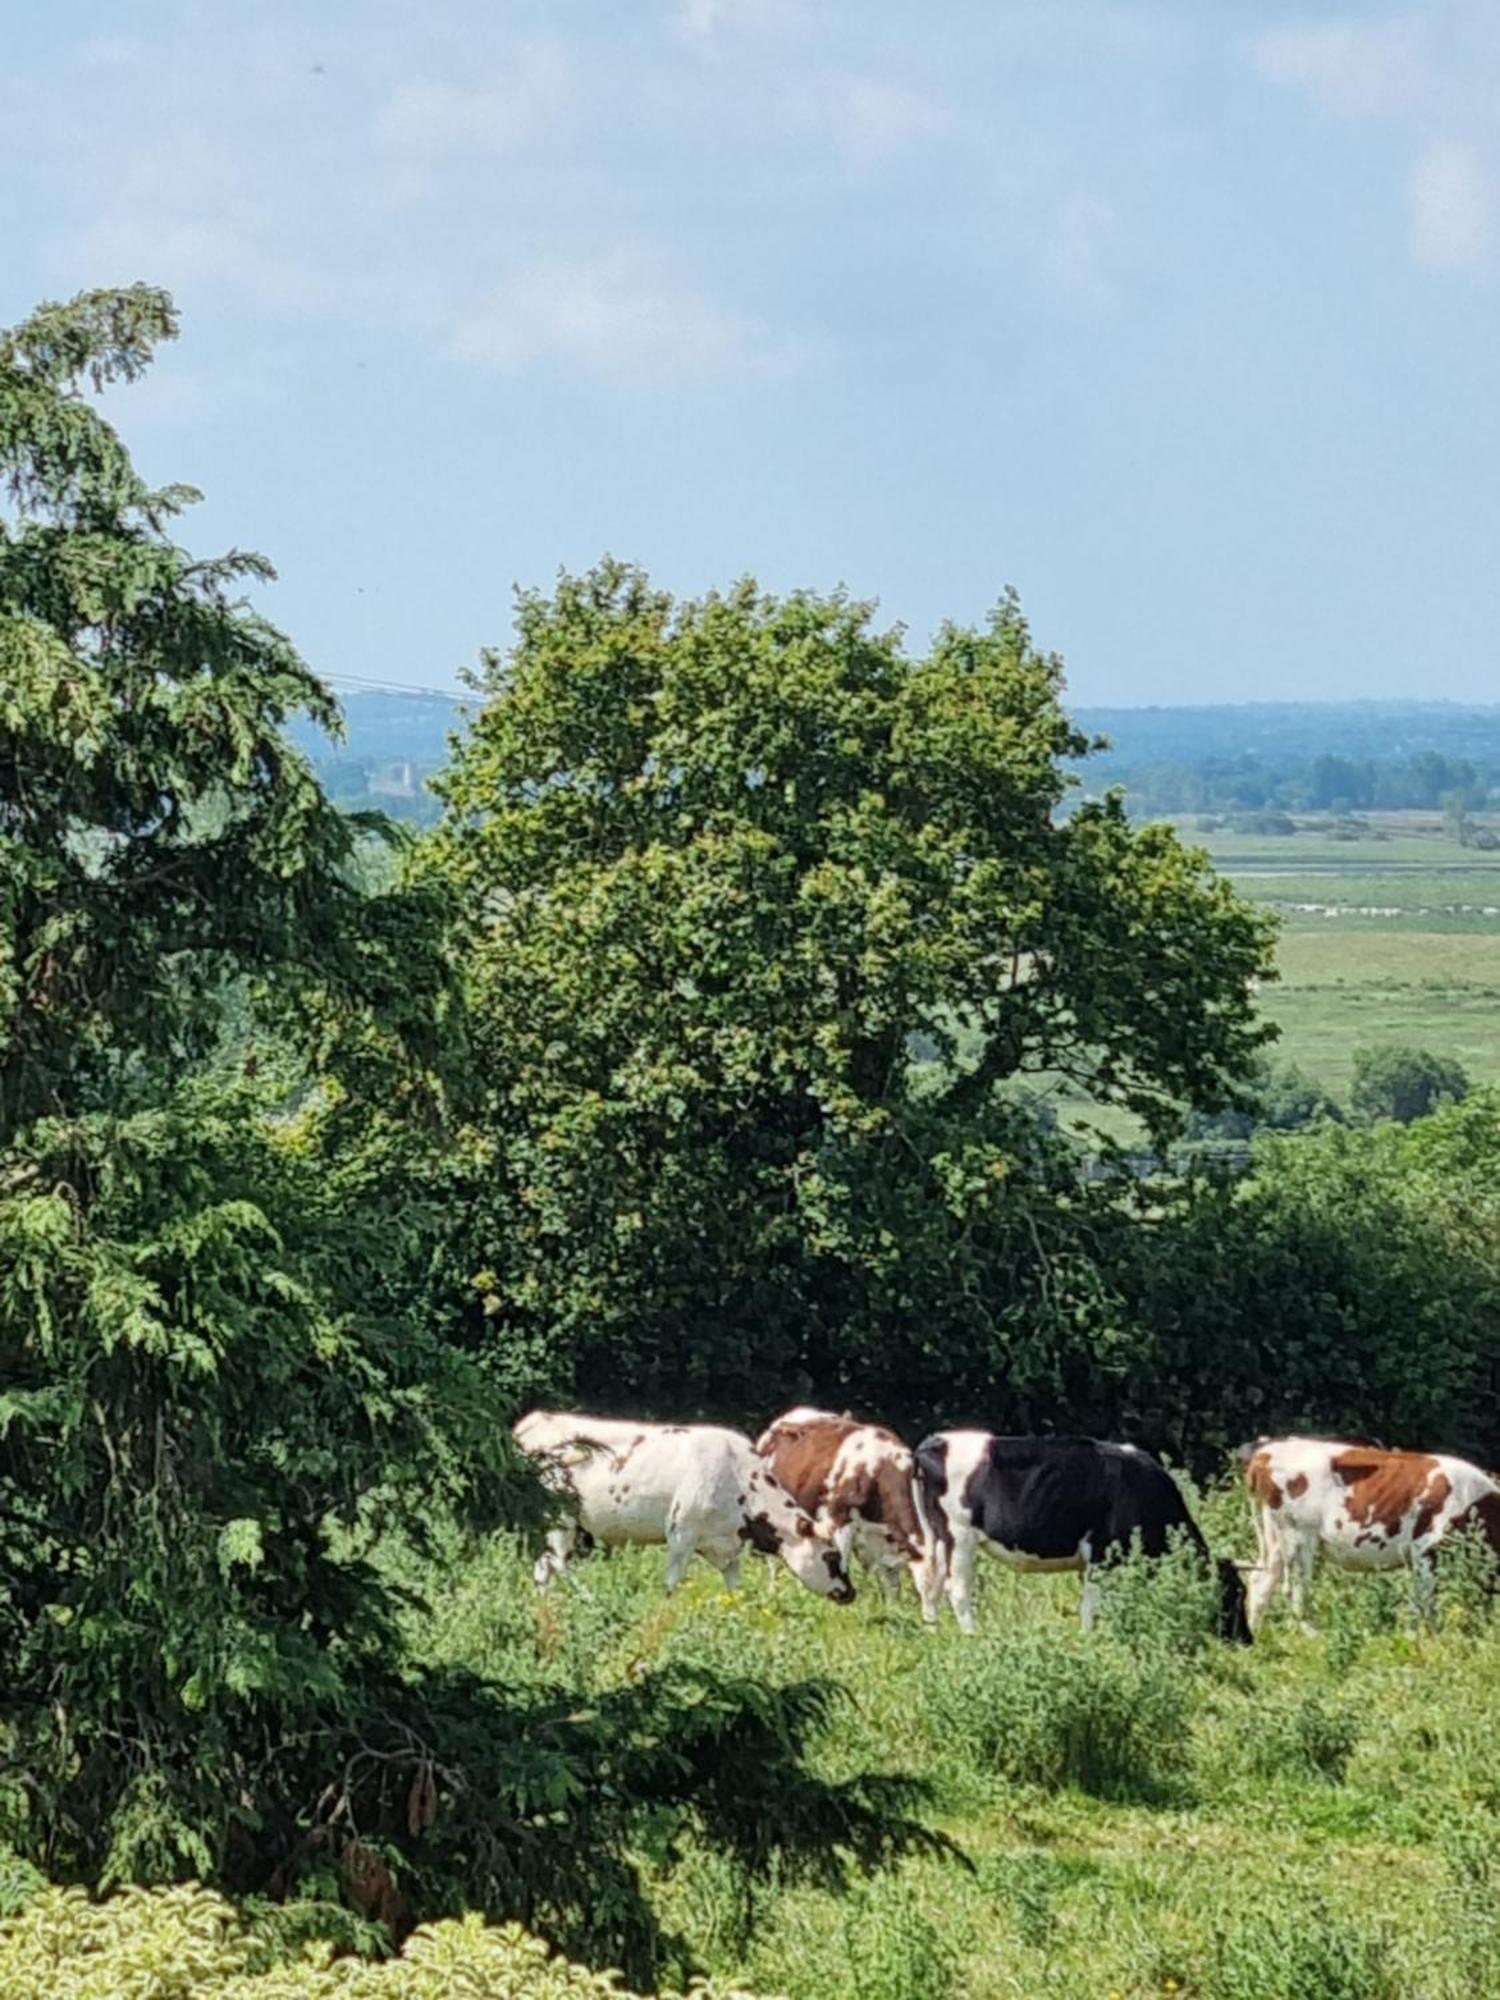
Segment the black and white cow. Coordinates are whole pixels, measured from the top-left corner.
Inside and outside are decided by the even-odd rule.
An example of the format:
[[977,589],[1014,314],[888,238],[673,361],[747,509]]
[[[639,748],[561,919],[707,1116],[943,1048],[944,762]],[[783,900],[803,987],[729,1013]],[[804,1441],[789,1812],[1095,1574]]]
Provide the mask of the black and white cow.
[[539,1462],[544,1480],[568,1499],[567,1517],[549,1532],[547,1549],[533,1571],[538,1587],[546,1587],[580,1545],[658,1544],[667,1547],[666,1588],[673,1591],[696,1554],[719,1570],[728,1588],[737,1587],[744,1550],[779,1557],[805,1587],[842,1605],[854,1599],[845,1558],[815,1533],[812,1521],[779,1484],[743,1434],[719,1427],[605,1419],[574,1413],[534,1411],[514,1425],[516,1443]]
[[[1112,1556],[1138,1546],[1147,1557],[1166,1554],[1172,1531],[1178,1531],[1209,1561],[1209,1552],[1175,1482],[1160,1463],[1138,1448],[1088,1439],[1008,1437],[966,1429],[932,1434],[916,1447],[917,1491],[936,1552],[923,1609],[929,1624],[938,1620],[944,1588],[963,1632],[974,1628],[973,1583],[976,1553],[982,1545],[1020,1572],[1082,1571],[1084,1580],[1081,1614],[1085,1631],[1091,1628],[1098,1606],[1097,1568]],[[1225,1639],[1249,1643],[1243,1583],[1233,1561],[1218,1562],[1219,1630]]]

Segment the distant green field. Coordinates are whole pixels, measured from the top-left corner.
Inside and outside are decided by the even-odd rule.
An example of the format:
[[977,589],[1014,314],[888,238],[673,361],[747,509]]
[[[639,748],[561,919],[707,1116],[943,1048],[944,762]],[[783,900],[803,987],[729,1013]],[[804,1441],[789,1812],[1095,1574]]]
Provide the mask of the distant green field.
[[[1341,1100],[1347,1096],[1355,1051],[1381,1043],[1408,1043],[1457,1059],[1476,1083],[1500,1081],[1500,853],[1465,848],[1437,828],[1414,833],[1407,814],[1386,837],[1339,839],[1317,822],[1291,836],[1253,837],[1178,825],[1183,839],[1207,850],[1214,865],[1247,896],[1276,912],[1282,926],[1277,952],[1278,981],[1263,988],[1262,1014],[1281,1029],[1271,1060],[1295,1063]],[[1052,1105],[1068,1130],[1096,1131],[1129,1146],[1145,1136],[1137,1119],[1116,1107],[1099,1106],[1059,1088],[1057,1078],[1036,1077],[1029,1088]]]
[[1276,1054],[1295,1062],[1339,1095],[1347,1090],[1354,1051],[1363,1045],[1397,1041],[1417,1044],[1457,1058],[1476,1081],[1500,1079],[1500,854],[1466,848],[1437,829],[1419,834],[1403,824],[1383,838],[1339,839],[1317,825],[1292,836],[1266,837],[1182,829],[1184,837],[1206,847],[1215,863],[1243,892],[1275,910],[1284,925],[1276,959],[1282,980],[1264,991],[1263,1010],[1282,1030]]

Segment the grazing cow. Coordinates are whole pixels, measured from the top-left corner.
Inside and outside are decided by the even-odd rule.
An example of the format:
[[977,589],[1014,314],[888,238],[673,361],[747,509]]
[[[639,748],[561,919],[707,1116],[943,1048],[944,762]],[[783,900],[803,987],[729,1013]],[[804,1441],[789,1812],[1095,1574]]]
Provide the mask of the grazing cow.
[[927,1589],[926,1574],[931,1552],[914,1496],[914,1466],[911,1452],[891,1430],[825,1411],[800,1406],[775,1419],[756,1441],[754,1449],[767,1461],[775,1477],[847,1562],[856,1554],[894,1597],[903,1570],[910,1570],[920,1598]]
[[533,1570],[538,1587],[546,1587],[579,1545],[664,1544],[668,1550],[666,1588],[674,1591],[696,1553],[720,1571],[728,1588],[738,1587],[743,1550],[779,1557],[804,1586],[842,1605],[855,1596],[843,1558],[816,1535],[811,1519],[790,1498],[740,1432],[704,1425],[670,1425],[594,1418],[580,1414],[535,1411],[518,1421],[513,1432],[520,1447],[541,1462],[545,1481],[571,1500],[570,1516],[548,1532],[547,1549]]
[[[1129,1551],[1137,1540],[1144,1555],[1166,1554],[1170,1531],[1179,1530],[1207,1562],[1210,1554],[1174,1480],[1156,1460],[1134,1446],[1085,1439],[1004,1437],[980,1431],[950,1431],[928,1436],[915,1451],[921,1508],[936,1537],[937,1557],[923,1614],[936,1623],[944,1585],[962,1631],[973,1631],[973,1575],[977,1549],[986,1545],[1010,1567],[1025,1572],[1080,1570],[1084,1577],[1081,1613],[1084,1630],[1091,1630],[1100,1597],[1096,1570],[1113,1554]],[[1219,1631],[1225,1639],[1248,1643],[1244,1590],[1235,1564],[1218,1561]]]
[[1257,1543],[1257,1566],[1250,1593],[1250,1620],[1257,1625],[1279,1587],[1302,1619],[1320,1550],[1342,1568],[1380,1570],[1409,1565],[1413,1605],[1420,1616],[1430,1611],[1435,1580],[1434,1554],[1446,1535],[1470,1526],[1477,1527],[1500,1555],[1500,1486],[1493,1477],[1466,1461],[1450,1456],[1388,1449],[1360,1442],[1296,1436],[1258,1439],[1240,1449]]

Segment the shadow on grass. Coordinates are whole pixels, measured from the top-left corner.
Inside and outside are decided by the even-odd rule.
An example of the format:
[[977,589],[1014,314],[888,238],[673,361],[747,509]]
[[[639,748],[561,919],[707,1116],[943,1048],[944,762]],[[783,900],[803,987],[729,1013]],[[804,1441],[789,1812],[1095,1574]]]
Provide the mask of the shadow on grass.
[[447,1673],[370,1689],[369,1721],[346,1743],[312,1818],[278,1856],[271,1888],[283,1894],[331,1866],[352,1901],[399,1934],[418,1921],[467,1909],[522,1922],[587,1964],[620,1967],[632,1984],[648,1985],[695,1970],[685,1941],[665,1932],[652,1906],[644,1871],[671,1868],[694,1840],[730,1857],[738,1904],[730,1920],[744,1942],[754,1928],[757,1890],[771,1879],[837,1890],[910,1854],[946,1855],[967,1866],[960,1849],[916,1817],[933,1795],[924,1780],[871,1772],[834,1782],[811,1771],[807,1755],[846,1697],[834,1683],[806,1682],[780,1688],[677,1664],[641,1674],[625,1686],[586,1699],[563,1687],[512,1693],[463,1673]]

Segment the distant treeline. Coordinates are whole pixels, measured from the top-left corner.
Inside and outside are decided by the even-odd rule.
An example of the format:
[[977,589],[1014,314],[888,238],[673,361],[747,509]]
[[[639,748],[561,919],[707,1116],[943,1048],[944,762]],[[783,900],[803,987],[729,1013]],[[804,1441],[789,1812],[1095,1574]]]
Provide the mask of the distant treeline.
[[1500,794],[1500,708],[1413,702],[1249,704],[1240,707],[1083,710],[1076,715],[1080,725],[1110,744],[1079,767],[1084,784],[1091,793],[1122,786],[1136,812],[1263,811],[1480,810]]
[[1403,759],[1353,758],[1326,752],[1311,759],[1273,763],[1248,753],[1236,758],[1205,757],[1196,761],[1162,761],[1138,765],[1119,755],[1090,762],[1084,773],[1085,786],[1092,794],[1120,785],[1136,814],[1199,812],[1253,813],[1348,812],[1417,809],[1476,812],[1494,803],[1500,791],[1500,765],[1484,768],[1467,759],[1427,750]]
[[[1500,708],[1417,702],[1360,702],[1165,708],[1086,708],[1074,712],[1079,727],[1110,745],[1076,766],[1086,792],[1096,795],[1120,785],[1138,813],[1483,809],[1500,801]],[[365,691],[343,697],[347,733],[341,744],[306,723],[292,730],[336,803],[351,809],[369,805],[423,824],[437,818],[438,806],[426,783],[448,760],[450,735],[462,725],[462,709],[450,698]]]

